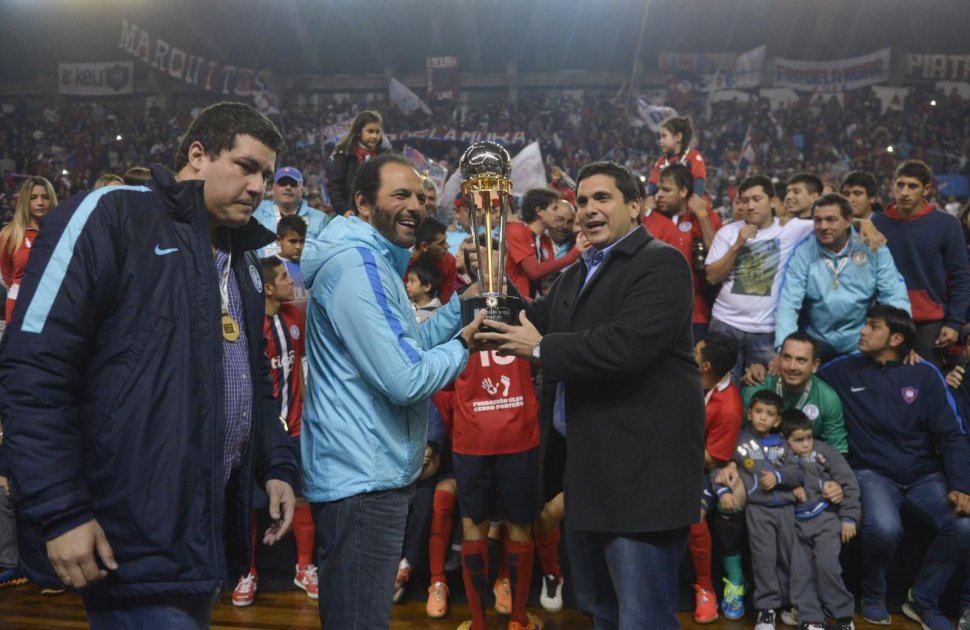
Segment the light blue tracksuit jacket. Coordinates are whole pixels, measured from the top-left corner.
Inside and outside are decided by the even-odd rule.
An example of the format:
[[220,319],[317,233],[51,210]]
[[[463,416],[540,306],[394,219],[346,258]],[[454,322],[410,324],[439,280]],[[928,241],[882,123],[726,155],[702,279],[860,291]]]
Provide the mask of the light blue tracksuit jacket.
[[308,239],[300,264],[308,293],[306,347],[308,362],[307,396],[303,412],[301,435],[304,497],[313,502],[332,501],[363,493],[400,488],[414,481],[420,472],[427,432],[427,399],[464,371],[469,353],[455,337],[460,327],[460,300],[453,300],[418,327],[402,280],[411,251],[394,245],[358,217],[333,219],[319,239]]

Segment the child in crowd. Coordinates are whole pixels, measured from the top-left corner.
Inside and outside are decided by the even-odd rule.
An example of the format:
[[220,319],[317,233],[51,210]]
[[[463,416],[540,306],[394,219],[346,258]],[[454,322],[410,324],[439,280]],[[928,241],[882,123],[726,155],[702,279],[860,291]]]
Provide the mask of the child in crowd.
[[[841,545],[854,538],[861,514],[860,491],[857,479],[844,457],[834,448],[813,438],[811,420],[799,409],[789,409],[782,414],[780,430],[793,454],[791,459],[801,468],[804,484],[793,491],[799,502],[795,509],[795,534],[791,560],[791,592],[802,630],[825,630],[825,610],[837,619],[837,630],[853,630],[854,599],[842,580],[840,558]],[[822,497],[822,485],[831,479],[839,483],[843,490],[844,500],[836,507]]]
[[706,165],[702,155],[698,150],[690,148],[693,137],[693,127],[690,117],[682,117],[676,116],[667,119],[661,123],[659,134],[659,145],[663,155],[654,163],[647,185],[647,192],[649,197],[654,198],[659,188],[660,171],[673,164],[678,163],[688,167],[693,178],[693,193],[701,197],[705,197],[706,171]]
[[441,274],[436,268],[428,264],[417,264],[407,270],[405,284],[407,292],[411,300],[417,322],[421,323],[429,318],[441,304],[437,296],[441,286]]
[[802,485],[802,475],[797,465],[793,462],[786,442],[778,433],[783,400],[775,393],[763,390],[756,393],[749,406],[749,425],[741,430],[732,460],[716,477],[719,503],[726,510],[738,510],[737,499],[727,485],[739,477],[743,482],[747,495],[745,518],[750,540],[758,542],[750,546],[754,586],[753,602],[758,612],[756,630],[774,630],[776,613],[788,595],[791,552],[794,530],[794,506],[796,500],[792,490]]
[[[741,396],[736,385],[732,382],[730,372],[736,359],[737,343],[728,336],[712,333],[695,345],[695,357],[701,372],[702,385],[705,392],[705,467],[708,472],[726,463],[731,459],[741,427],[742,411]],[[711,574],[712,540],[706,517],[690,528],[688,543],[697,579],[694,618],[699,623],[710,623],[718,619],[717,606]],[[727,603],[725,613],[729,618],[736,619],[743,615],[743,586],[736,574],[738,581],[735,589],[725,588],[726,593],[731,592],[732,601]],[[730,560],[730,566],[725,565],[725,572],[731,574],[736,562],[737,573],[740,573],[740,545],[730,545],[723,557]],[[740,614],[736,613],[740,605]],[[729,586],[735,584],[728,581]]]
[[[276,256],[261,259],[263,286],[265,301],[264,335],[266,339],[266,353],[270,363],[273,382],[273,393],[279,405],[279,417],[291,438],[299,465],[301,422],[304,389],[304,376],[303,369],[305,323],[303,313],[291,303],[294,298],[294,283],[285,266]],[[309,598],[318,599],[318,585],[317,568],[312,562],[315,540],[315,528],[307,502],[303,500],[300,485],[300,475],[297,475],[294,490],[297,502],[293,517],[293,530],[297,551],[297,560],[294,584],[304,590]],[[253,603],[258,581],[256,566],[256,516],[254,511],[252,518],[251,562],[248,575],[240,577],[232,595],[232,605],[243,607]],[[266,496],[260,491],[254,491],[253,507],[266,508]],[[302,224],[300,217],[285,217],[294,218]]]
[[447,234],[447,227],[435,218],[428,216],[418,225],[415,235],[415,241],[409,267],[419,264],[425,264],[433,266],[441,273],[441,285],[436,297],[440,300],[442,305],[447,304],[454,295],[458,284],[458,274],[456,258],[448,251]]
[[280,251],[275,255],[286,267],[289,276],[294,282],[294,302],[306,302],[306,291],[303,281],[300,266],[300,261],[306,240],[307,226],[305,219],[299,215],[293,214],[281,218],[277,225],[277,243]]

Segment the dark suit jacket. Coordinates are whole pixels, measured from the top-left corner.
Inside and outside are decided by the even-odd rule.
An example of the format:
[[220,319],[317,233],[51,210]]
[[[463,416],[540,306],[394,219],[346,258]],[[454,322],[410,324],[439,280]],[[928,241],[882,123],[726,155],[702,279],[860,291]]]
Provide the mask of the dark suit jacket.
[[698,520],[702,490],[705,411],[699,371],[694,358],[691,326],[693,299],[691,271],[682,253],[655,239],[641,226],[618,243],[582,291],[588,266],[581,260],[565,270],[546,296],[532,303],[528,314],[542,334],[541,363],[543,378],[541,417],[544,436],[550,429],[557,381],[565,383],[567,440],[566,499],[567,528],[575,530],[626,533],[656,532],[686,527]]

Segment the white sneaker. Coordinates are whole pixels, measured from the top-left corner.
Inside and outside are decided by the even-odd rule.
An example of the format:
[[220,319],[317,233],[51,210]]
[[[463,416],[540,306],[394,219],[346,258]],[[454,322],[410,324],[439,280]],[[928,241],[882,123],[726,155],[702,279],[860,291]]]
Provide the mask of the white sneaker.
[[962,609],[962,613],[959,619],[958,624],[958,630],[970,630],[970,606],[966,606]]
[[781,609],[778,617],[782,624],[789,626],[795,627],[799,626],[797,611],[793,608],[790,607]]
[[543,577],[542,586],[540,590],[540,604],[547,612],[557,612],[561,611],[563,606],[562,591],[564,581],[563,577],[557,577],[551,574],[548,574]]

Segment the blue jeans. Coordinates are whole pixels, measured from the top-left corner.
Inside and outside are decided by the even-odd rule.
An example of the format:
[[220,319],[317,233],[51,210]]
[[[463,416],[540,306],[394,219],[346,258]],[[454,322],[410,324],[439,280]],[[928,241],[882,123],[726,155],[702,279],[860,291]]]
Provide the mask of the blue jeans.
[[688,528],[666,532],[625,535],[583,531],[567,531],[566,541],[573,578],[573,586],[579,608],[592,617],[594,630],[663,630],[680,628],[676,615],[679,564],[685,550]]
[[414,484],[401,489],[355,495],[338,501],[310,504],[316,527],[318,547],[319,605],[321,627],[327,630],[367,630],[389,627],[394,583],[401,553],[409,504],[414,493]]
[[774,333],[754,333],[746,332],[719,321],[712,319],[707,332],[723,334],[735,340],[738,345],[738,355],[736,363],[732,371],[735,381],[739,383],[745,369],[755,363],[763,364],[766,368],[774,356]]
[[937,607],[939,598],[953,572],[964,564],[966,555],[970,549],[970,518],[956,516],[952,507],[947,501],[946,479],[942,472],[930,474],[909,485],[901,485],[871,470],[857,470],[856,474],[860,484],[863,520],[860,532],[863,564],[862,597],[883,599],[886,591],[886,572],[902,536],[901,509],[905,509],[934,529],[936,535],[925,556],[912,589],[913,599],[922,606]]
[[148,598],[95,598],[82,595],[87,613],[90,629],[95,630],[138,630],[150,628],[164,628],[168,630],[201,630],[209,628],[213,608],[220,595],[216,594],[211,594]]

